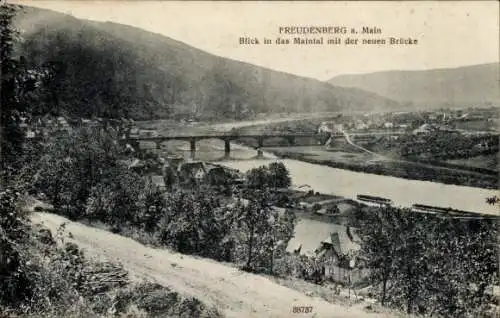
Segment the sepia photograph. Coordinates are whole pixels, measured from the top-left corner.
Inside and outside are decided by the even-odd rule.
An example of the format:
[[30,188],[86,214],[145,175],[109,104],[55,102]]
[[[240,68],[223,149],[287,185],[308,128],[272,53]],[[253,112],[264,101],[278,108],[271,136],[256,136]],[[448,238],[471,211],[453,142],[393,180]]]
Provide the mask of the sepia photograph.
[[279,318],[300,317],[335,318],[500,317],[500,204],[499,179],[500,96],[500,3],[493,1],[127,1],[1,0],[0,13],[0,317],[129,317]]

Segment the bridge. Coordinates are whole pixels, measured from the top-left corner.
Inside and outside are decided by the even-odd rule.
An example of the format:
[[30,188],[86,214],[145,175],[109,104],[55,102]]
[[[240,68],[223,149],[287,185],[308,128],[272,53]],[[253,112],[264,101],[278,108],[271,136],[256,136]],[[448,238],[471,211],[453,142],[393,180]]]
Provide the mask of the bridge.
[[[255,139],[258,145],[256,148],[260,158],[262,155],[262,148],[266,139],[275,138],[281,138],[287,141],[290,146],[295,145],[296,138],[319,138],[319,135],[314,132],[252,132],[243,132],[239,133],[234,131],[224,132],[216,131],[214,132],[201,131],[197,132],[174,132],[160,136],[131,136],[128,131],[126,140],[133,143],[142,142],[152,142],[156,144],[156,149],[160,149],[162,143],[166,141],[175,140],[180,140],[190,142],[190,154],[191,158],[195,158],[197,141],[209,139],[218,139],[224,141],[224,157],[230,157],[231,149],[231,142],[241,138],[250,139]],[[398,135],[403,133],[396,131],[378,131],[374,132],[364,132],[350,133],[349,136],[355,138],[371,137],[393,135]],[[329,136],[333,139],[342,139],[346,138],[343,132],[332,132]]]
[[[316,138],[319,136],[314,133],[273,133],[251,134],[240,134],[232,132],[226,133],[218,132],[216,133],[190,134],[176,134],[161,136],[129,136],[126,140],[130,142],[154,142],[156,145],[156,149],[160,149],[161,144],[166,141],[177,140],[188,141],[190,144],[190,152],[191,158],[195,158],[196,150],[196,142],[201,140],[212,139],[218,139],[224,141],[224,149],[226,159],[230,156],[231,148],[231,142],[238,139],[243,138],[255,139],[257,142],[258,157],[262,157],[262,148],[265,140],[272,138],[281,138],[286,140],[290,145],[294,145],[297,138]],[[345,138],[341,133],[338,138]]]

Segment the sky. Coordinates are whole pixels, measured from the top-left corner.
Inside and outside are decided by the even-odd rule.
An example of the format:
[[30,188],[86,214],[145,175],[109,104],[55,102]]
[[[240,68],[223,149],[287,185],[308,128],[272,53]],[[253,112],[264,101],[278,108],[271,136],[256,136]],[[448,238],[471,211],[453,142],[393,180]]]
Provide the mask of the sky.
[[[499,5],[497,1],[455,1],[434,2],[430,1],[392,2],[343,2],[339,1],[305,2],[226,2],[126,1],[37,1],[8,1],[21,4],[49,9],[72,15],[78,18],[122,23],[164,35],[213,54],[293,74],[324,80],[343,74],[356,74],[387,70],[415,70],[437,68],[449,68],[484,63],[499,62]],[[371,35],[372,38],[407,37],[418,39],[418,45],[298,45],[294,44],[280,45],[274,43],[278,37],[293,39],[294,35],[279,34],[279,26],[343,26],[360,31],[356,35],[360,40],[369,36],[360,34],[363,26],[376,27],[382,29],[382,34]],[[259,45],[239,45],[239,37],[256,37],[261,40]],[[273,40],[273,44],[262,44],[263,37]],[[341,40],[353,35],[341,34]],[[325,39],[336,35],[326,35]]]

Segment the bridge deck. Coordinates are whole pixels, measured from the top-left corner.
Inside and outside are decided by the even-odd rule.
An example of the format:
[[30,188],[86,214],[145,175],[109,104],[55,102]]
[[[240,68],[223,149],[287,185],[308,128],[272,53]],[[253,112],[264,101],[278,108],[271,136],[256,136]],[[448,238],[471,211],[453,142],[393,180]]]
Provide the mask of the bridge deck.
[[157,141],[177,139],[208,139],[212,138],[219,139],[226,139],[249,138],[288,138],[292,137],[296,138],[305,137],[314,137],[317,135],[314,133],[298,133],[290,134],[292,133],[272,134],[223,134],[219,133],[217,134],[179,134],[175,135],[155,136],[143,136],[131,137],[131,139],[146,141]]

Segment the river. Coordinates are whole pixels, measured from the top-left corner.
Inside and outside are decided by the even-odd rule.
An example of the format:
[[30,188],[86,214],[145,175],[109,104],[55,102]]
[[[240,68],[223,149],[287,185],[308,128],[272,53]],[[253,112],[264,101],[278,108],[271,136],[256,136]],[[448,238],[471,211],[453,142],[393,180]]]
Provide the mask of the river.
[[470,187],[442,184],[433,182],[414,180],[350,171],[288,159],[261,159],[263,160],[225,161],[219,163],[243,171],[275,161],[280,161],[284,163],[290,172],[293,184],[298,185],[307,184],[316,191],[321,193],[338,195],[353,199],[359,194],[365,194],[379,196],[392,199],[396,206],[409,207],[413,204],[424,204],[457,209],[487,214],[500,214],[497,206],[488,205],[484,199],[499,193],[497,191]]

